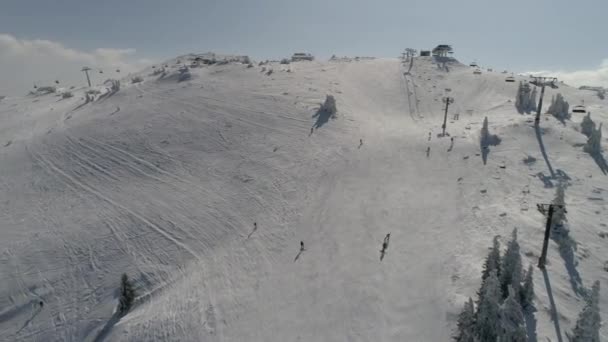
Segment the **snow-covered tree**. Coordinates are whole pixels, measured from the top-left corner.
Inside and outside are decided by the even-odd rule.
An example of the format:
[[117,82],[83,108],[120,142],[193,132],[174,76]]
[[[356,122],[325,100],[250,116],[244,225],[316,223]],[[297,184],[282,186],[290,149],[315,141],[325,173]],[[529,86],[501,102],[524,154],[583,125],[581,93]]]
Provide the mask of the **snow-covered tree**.
[[503,258],[502,263],[500,281],[501,290],[504,298],[508,295],[507,290],[509,286],[512,286],[515,295],[519,296],[520,289],[521,285],[520,284],[522,276],[522,265],[519,244],[517,240],[517,229],[514,229],[512,233],[512,239],[508,242],[506,251]]
[[495,236],[493,240],[493,245],[489,252],[484,264],[482,274],[482,284],[486,280],[489,275],[491,271],[495,270],[498,277],[500,277],[501,271],[500,266],[501,268],[500,244],[498,237],[499,236]]
[[593,286],[584,308],[580,313],[575,327],[573,331],[573,335],[571,339],[572,342],[599,342],[599,332],[601,321],[599,306],[599,295],[600,285],[599,281],[596,281]]
[[501,262],[500,247],[500,243],[496,235],[493,240],[493,245],[488,254],[485,260],[483,267],[481,279],[481,285],[480,289],[477,294],[478,295],[477,306],[481,302],[482,292],[486,281],[492,271],[496,273],[497,277],[500,277],[501,271]]
[[533,275],[533,267],[534,266],[530,265],[525,275],[523,284],[520,295],[521,304],[524,310],[530,310],[534,307],[533,302],[535,294],[534,292]]
[[479,341],[496,341],[497,336],[500,326],[500,302],[502,298],[499,281],[495,270],[492,270],[482,287],[481,292],[480,301],[477,312],[475,324],[475,328]]
[[522,114],[526,112],[528,101],[529,87],[527,83],[525,85],[524,83],[520,81],[517,91],[516,97],[515,106],[519,113]]
[[558,206],[565,206],[565,190],[567,186],[567,183],[563,181],[559,181],[556,188],[556,193],[552,203],[556,205],[554,212],[552,221],[552,225],[555,230],[559,230],[562,229],[566,220],[565,210]]
[[533,112],[535,112],[537,109],[537,104],[536,100],[537,94],[537,89],[535,86],[534,88],[530,94],[528,104],[528,108],[527,106],[528,111]]
[[121,278],[120,295],[118,308],[118,312],[122,315],[126,314],[130,309],[134,301],[136,294],[133,286],[130,280],[127,275],[128,274],[123,274]]
[[570,118],[569,109],[569,104],[559,92],[555,97],[552,97],[551,103],[547,112],[551,114],[555,117],[562,122]]
[[473,300],[470,298],[465,304],[463,309],[458,318],[457,325],[457,333],[454,339],[458,342],[476,342],[475,333],[475,316]]
[[332,118],[335,118],[337,112],[336,101],[333,95],[327,95],[325,101],[322,105],[320,109],[322,111],[331,115]]
[[519,297],[510,285],[508,287],[508,295],[500,309],[500,322],[499,341],[512,342],[527,342],[527,336],[524,323],[524,319],[522,309],[519,301]]
[[590,154],[591,155],[600,155],[602,151],[601,147],[602,131],[602,124],[600,123],[599,127],[596,129],[594,129],[589,137],[587,142],[585,146],[584,147],[584,151]]
[[583,117],[583,119],[581,123],[581,133],[587,136],[588,137],[590,137],[594,130],[595,130],[596,126],[593,120],[590,118],[591,112],[587,112],[589,113],[587,115]]

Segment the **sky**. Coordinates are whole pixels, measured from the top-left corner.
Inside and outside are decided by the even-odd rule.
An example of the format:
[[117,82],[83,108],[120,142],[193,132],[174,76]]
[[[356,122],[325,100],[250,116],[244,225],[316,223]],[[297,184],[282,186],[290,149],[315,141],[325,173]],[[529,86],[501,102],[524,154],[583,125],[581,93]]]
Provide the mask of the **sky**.
[[288,56],[297,51],[311,52],[318,58],[324,59],[332,55],[396,57],[407,47],[428,50],[438,44],[451,44],[454,48],[454,56],[464,63],[475,61],[480,65],[517,72],[540,72],[556,76],[575,85],[587,84],[608,86],[608,47],[606,43],[608,0],[437,0],[433,1],[395,0],[161,0],[2,0],[0,4],[0,95],[19,93],[31,88],[34,83],[48,83],[58,79],[65,82],[83,82],[84,78],[80,70],[84,64],[99,69],[121,68],[123,74],[153,63],[185,53],[210,51],[248,55],[255,59],[276,59]]

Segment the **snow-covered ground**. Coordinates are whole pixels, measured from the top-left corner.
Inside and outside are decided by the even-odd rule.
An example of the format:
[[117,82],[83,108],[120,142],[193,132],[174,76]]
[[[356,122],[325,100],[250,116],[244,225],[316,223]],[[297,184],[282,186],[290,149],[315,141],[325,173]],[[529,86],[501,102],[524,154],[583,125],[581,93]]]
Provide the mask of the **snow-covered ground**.
[[[579,288],[599,279],[604,284],[600,305],[604,317],[608,317],[605,263],[608,259],[608,178],[581,146],[587,139],[579,131],[580,113],[564,124],[543,113],[541,135],[535,134],[532,115],[519,115],[513,106],[518,83],[505,83],[505,74],[494,72],[473,73],[474,69],[452,61],[445,67],[424,56],[416,58],[411,68],[397,59],[373,59],[246,66],[240,63],[191,68],[192,79],[179,82],[176,60],[168,61],[167,77],[159,78],[151,67],[139,74],[145,81],[133,84],[125,77],[120,91],[85,104],[84,89],[74,90],[74,97],[65,99],[53,95],[6,98],[0,101],[0,341],[449,341],[463,302],[478,291],[482,263],[494,235],[500,235],[503,246],[517,226],[525,265],[537,263],[544,232],[544,218],[535,205],[553,201],[558,179],[569,179],[566,195],[568,223],[577,246],[573,259],[563,258],[552,240],[546,272],[535,271],[537,341],[564,341],[584,303]],[[559,91],[572,106],[584,101],[595,122],[608,122],[608,107],[592,93],[563,85],[546,91],[544,109]],[[134,279],[138,294],[135,307],[121,320],[112,319],[122,272]],[[485,163],[479,146],[483,118],[502,142],[489,148]],[[328,93],[337,98],[338,118],[315,114]],[[438,137],[443,119],[442,96],[453,96],[447,128],[452,137]],[[380,260],[381,243],[388,232],[391,236],[387,254]],[[526,156],[536,157],[536,163],[524,164]],[[557,321],[551,319],[551,311],[557,310]]]

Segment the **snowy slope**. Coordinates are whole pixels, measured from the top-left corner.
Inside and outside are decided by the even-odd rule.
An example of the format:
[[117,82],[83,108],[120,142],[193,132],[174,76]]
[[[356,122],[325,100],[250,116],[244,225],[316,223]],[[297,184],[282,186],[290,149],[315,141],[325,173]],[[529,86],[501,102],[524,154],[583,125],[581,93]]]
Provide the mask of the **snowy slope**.
[[[524,262],[536,264],[542,241],[544,219],[535,206],[553,200],[558,177],[570,177],[566,198],[571,234],[578,244],[573,265],[567,264],[552,241],[546,274],[535,272],[538,341],[565,339],[582,305],[577,273],[584,287],[606,279],[607,242],[597,234],[606,231],[607,178],[579,145],[587,140],[579,131],[580,113],[565,125],[543,114],[541,138],[549,165],[545,161],[529,115],[518,115],[513,104],[518,83],[506,83],[504,74],[488,72],[474,76],[472,68],[453,62],[438,66],[431,58],[418,57],[411,68],[396,59],[348,60],[265,65],[249,68],[239,63],[192,68],[190,80],[179,82],[176,60],[168,61],[168,76],[159,78],[150,67],[140,73],[143,83],[132,84],[123,78],[121,91],[84,105],[82,88],[70,100],[50,95],[0,100],[0,182],[2,223],[0,249],[0,340],[137,341],[161,340],[200,341],[448,341],[465,299],[477,292],[482,262],[493,236],[499,234],[505,243],[514,227],[518,227]],[[544,107],[559,90],[572,105],[584,100],[596,122],[607,122],[606,102],[593,97],[591,93],[564,86],[546,91]],[[124,271],[135,279],[139,296],[131,313],[119,320],[113,319],[119,278]],[[479,141],[482,122],[487,115],[490,131],[503,139],[498,146],[491,146],[484,166]],[[443,116],[442,95],[456,98],[449,114],[460,113],[460,120],[448,122],[448,131],[454,139],[438,137]],[[337,119],[313,116],[328,93],[337,97]],[[381,241],[391,232],[388,254],[380,261]],[[605,318],[608,312],[608,295],[603,290],[600,305]],[[521,162],[528,154],[538,160],[530,166]],[[558,311],[558,322],[550,320],[553,307]]]

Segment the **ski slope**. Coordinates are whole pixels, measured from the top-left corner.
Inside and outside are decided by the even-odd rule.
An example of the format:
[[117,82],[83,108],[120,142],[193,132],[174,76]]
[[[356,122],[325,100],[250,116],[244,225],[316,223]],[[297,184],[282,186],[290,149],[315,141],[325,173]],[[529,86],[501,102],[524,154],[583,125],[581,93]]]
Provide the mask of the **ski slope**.
[[[493,236],[500,235],[503,246],[517,226],[525,268],[537,262],[544,232],[544,218],[535,205],[552,201],[558,179],[570,178],[566,198],[571,235],[578,244],[572,260],[563,260],[553,240],[549,249],[547,272],[535,271],[537,341],[562,341],[573,327],[583,300],[576,286],[588,287],[596,280],[606,283],[604,264],[608,259],[607,225],[608,178],[581,148],[586,139],[578,130],[583,114],[576,114],[564,125],[543,113],[541,135],[536,136],[531,115],[519,115],[513,106],[518,83],[505,83],[505,74],[484,71],[480,76],[459,62],[437,63],[429,57],[416,57],[411,68],[397,59],[370,59],[247,66],[239,63],[191,68],[191,80],[178,82],[178,60],[185,61],[190,55],[167,61],[169,75],[160,79],[151,67],[138,73],[145,81],[133,84],[126,77],[119,92],[85,104],[84,88],[74,90],[75,97],[64,99],[53,95],[6,98],[0,101],[0,210],[0,341],[449,341],[463,302],[478,291],[482,263]],[[608,121],[608,107],[593,94],[561,84],[559,89],[546,89],[544,109],[559,91],[572,106],[584,102],[596,123]],[[121,273],[134,279],[138,294],[135,307],[119,321],[113,317]],[[490,133],[500,136],[500,145],[490,147],[484,163],[480,147],[480,129],[487,116]],[[336,97],[338,116],[334,120],[316,112],[328,93]],[[450,137],[439,137],[443,115],[442,96],[453,96],[447,128]],[[608,296],[603,288],[600,305],[604,318],[608,313]],[[383,238],[391,233],[387,254],[380,260]],[[538,160],[529,166],[521,161],[529,155]]]

